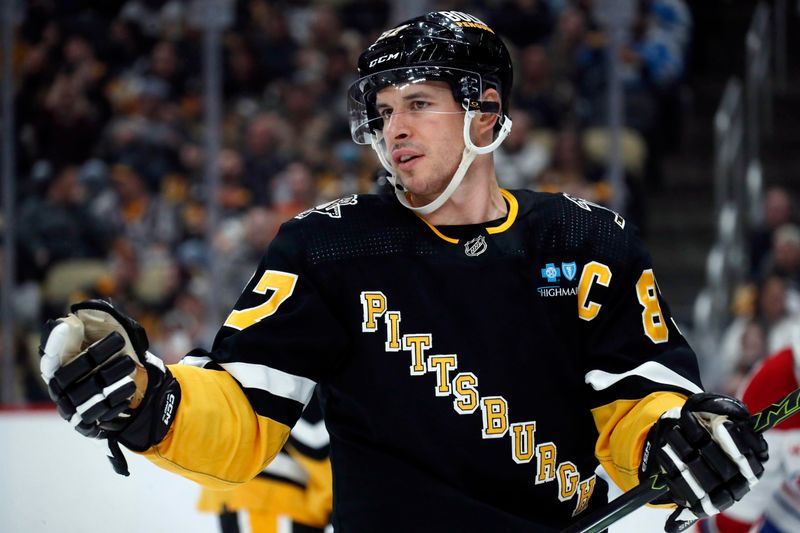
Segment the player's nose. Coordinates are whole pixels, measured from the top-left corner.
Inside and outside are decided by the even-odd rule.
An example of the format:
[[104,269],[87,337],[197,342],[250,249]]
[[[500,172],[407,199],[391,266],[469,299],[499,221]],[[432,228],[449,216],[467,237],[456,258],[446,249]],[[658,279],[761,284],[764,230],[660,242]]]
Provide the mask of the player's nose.
[[393,113],[389,118],[384,121],[384,136],[388,141],[401,140],[405,139],[411,136],[411,127],[409,113]]

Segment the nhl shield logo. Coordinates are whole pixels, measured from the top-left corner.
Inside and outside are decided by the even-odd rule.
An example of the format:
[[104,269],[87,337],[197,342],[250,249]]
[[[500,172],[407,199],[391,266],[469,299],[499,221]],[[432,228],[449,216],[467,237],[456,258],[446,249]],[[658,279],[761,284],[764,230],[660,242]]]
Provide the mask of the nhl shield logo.
[[465,243],[465,253],[467,256],[474,257],[481,255],[487,248],[487,243],[485,237],[481,235]]
[[568,263],[562,262],[561,266],[561,270],[563,275],[566,279],[570,281],[574,279],[576,275],[577,269],[576,262],[572,262]]

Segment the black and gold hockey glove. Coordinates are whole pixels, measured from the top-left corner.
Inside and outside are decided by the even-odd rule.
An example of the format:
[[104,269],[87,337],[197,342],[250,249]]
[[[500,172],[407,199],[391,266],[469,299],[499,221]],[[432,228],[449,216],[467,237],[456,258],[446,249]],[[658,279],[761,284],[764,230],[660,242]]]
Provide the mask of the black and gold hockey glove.
[[736,398],[710,393],[692,395],[682,408],[667,411],[651,429],[645,444],[639,478],[643,482],[654,473],[663,472],[670,492],[663,498],[652,503],[678,503],[678,508],[668,519],[664,529],[669,532],[682,531],[696,519],[714,515],[726,509],[742,498],[757,482],[764,472],[764,464],[768,459],[768,446],[763,437],[752,429],[747,408]]
[[42,376],[60,415],[85,436],[108,439],[112,465],[117,473],[128,476],[127,463],[117,444],[121,443],[133,451],[144,451],[164,438],[172,422],[180,400],[180,387],[162,361],[148,351],[149,344],[145,331],[137,322],[121,313],[108,302],[101,300],[89,300],[71,306],[71,313],[67,316],[47,323],[42,334],[40,348]]

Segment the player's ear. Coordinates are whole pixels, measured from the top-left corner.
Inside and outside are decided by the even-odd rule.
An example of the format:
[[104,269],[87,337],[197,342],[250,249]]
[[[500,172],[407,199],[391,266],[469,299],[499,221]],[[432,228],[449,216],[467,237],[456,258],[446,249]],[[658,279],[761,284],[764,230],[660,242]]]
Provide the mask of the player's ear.
[[[472,130],[477,136],[472,138],[484,139],[487,136],[488,142],[479,144],[487,144],[492,141],[494,127],[500,117],[500,110],[496,113],[490,113],[486,112],[477,114],[473,120],[473,124],[477,126],[477,130]],[[482,101],[487,101],[501,103],[501,99],[497,90],[490,88],[484,91],[481,98]]]

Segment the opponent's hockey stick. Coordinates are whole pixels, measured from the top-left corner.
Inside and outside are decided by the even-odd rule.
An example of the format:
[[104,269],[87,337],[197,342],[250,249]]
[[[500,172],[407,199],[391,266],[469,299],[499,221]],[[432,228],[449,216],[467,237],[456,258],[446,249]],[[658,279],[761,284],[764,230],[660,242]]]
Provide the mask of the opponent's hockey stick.
[[[634,511],[668,492],[668,487],[659,473],[649,477],[649,483],[642,483],[611,502],[603,508],[579,520],[574,524],[565,529],[562,533],[600,533],[611,525]],[[752,416],[750,420],[755,432],[763,432],[772,428],[800,411],[800,388],[789,394],[779,401]],[[686,527],[690,526],[693,522],[687,522]]]

